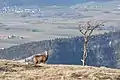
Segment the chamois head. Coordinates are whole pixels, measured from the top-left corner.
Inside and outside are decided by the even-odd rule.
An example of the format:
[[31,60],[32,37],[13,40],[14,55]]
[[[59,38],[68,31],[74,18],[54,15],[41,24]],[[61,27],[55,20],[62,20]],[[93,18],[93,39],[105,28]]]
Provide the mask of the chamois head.
[[48,51],[46,51],[44,52],[47,57],[49,53],[48,52]]

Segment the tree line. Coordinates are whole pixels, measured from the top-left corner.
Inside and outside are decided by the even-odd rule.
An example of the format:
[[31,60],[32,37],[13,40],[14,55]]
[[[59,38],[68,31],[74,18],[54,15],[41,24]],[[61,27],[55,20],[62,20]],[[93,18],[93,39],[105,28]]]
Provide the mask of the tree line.
[[[76,36],[77,37],[67,38],[58,38],[51,40],[47,40],[34,42],[26,43],[15,46],[13,46],[9,48],[3,49],[5,50],[0,50],[0,59],[7,59],[11,60],[16,59],[16,60],[23,59],[30,56],[37,54],[49,48],[50,49],[52,50],[50,57],[48,59],[47,63],[50,64],[71,64],[82,65],[82,62],[79,60],[83,58],[84,47],[84,37]],[[90,36],[92,37],[88,43],[88,48],[87,50],[88,54],[88,58],[86,60],[87,65],[96,66],[105,66],[109,67],[120,68],[120,54],[119,50],[120,44],[120,33],[119,31],[117,32],[112,32],[98,35],[94,35]]]

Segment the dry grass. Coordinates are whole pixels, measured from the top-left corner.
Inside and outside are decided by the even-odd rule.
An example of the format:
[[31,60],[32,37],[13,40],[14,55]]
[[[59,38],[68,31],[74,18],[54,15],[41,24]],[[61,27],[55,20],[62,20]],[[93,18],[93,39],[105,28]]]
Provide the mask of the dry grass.
[[34,65],[30,64],[21,63],[12,61],[0,60],[0,80],[120,80],[120,70],[118,69],[111,69],[103,67],[98,68],[96,67],[85,66],[85,67],[77,65],[54,65],[40,64],[39,66],[35,67]]

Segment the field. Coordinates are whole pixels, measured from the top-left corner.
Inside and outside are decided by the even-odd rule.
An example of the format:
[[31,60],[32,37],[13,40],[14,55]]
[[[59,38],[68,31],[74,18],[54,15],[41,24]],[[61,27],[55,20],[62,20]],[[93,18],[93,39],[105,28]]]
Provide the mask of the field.
[[104,67],[99,67],[85,66],[85,67],[78,65],[66,65],[58,64],[60,65],[48,64],[41,64],[36,67],[32,64],[28,64],[12,61],[4,60],[0,60],[0,80],[120,80],[120,70],[118,69],[112,69]]
[[[71,28],[67,29],[66,27],[67,26],[72,25],[70,24],[65,25],[61,23],[59,24],[56,23],[54,24],[46,22],[40,21],[40,19],[36,18],[37,19],[33,18],[21,18],[16,16],[15,15],[13,19],[11,14],[9,15],[5,15],[7,16],[0,15],[1,18],[0,21],[1,24],[0,25],[1,26],[0,29],[0,48],[7,47],[11,47],[9,46],[20,44],[26,42],[36,41],[45,40],[57,38],[64,37],[68,37],[80,35],[79,31],[78,31],[75,29],[69,29]],[[12,36],[12,35],[16,37],[16,38],[7,39],[8,36]],[[23,37],[23,39],[20,39],[20,37]],[[66,29],[64,29],[65,27]],[[3,38],[4,36],[4,40]]]
[[[35,18],[30,17],[24,18],[18,17],[18,14],[16,17],[15,14],[11,14],[3,15],[0,14],[0,48],[7,48],[11,46],[20,44],[28,42],[35,41],[47,40],[51,39],[60,38],[64,37],[64,38],[76,36],[81,36],[80,32],[79,31],[78,29],[77,31],[78,25],[78,21],[80,20],[67,20],[69,21],[65,20],[61,21],[62,20],[54,21],[50,21],[50,20],[46,22],[41,20],[42,19],[37,18],[33,17]],[[100,30],[102,31],[95,31],[94,34],[104,33],[106,31]]]
[[[105,24],[105,28],[108,27],[106,28],[110,27],[109,29],[111,30],[107,31],[109,30],[94,31],[93,35],[96,34],[102,34],[105,32],[114,31],[119,30],[120,14],[120,6],[119,8],[120,1],[116,0],[118,1],[113,1],[102,3],[94,2],[90,2],[82,4],[78,4],[69,6],[59,6],[55,5],[51,6],[35,7],[30,8],[30,6],[26,7],[22,6],[13,8],[14,7],[7,7],[2,10],[0,8],[0,48],[7,48],[11,46],[20,44],[33,41],[38,41],[51,39],[65,37],[65,38],[70,37],[77,36],[81,36],[81,35],[77,29],[78,27],[78,23],[79,21],[94,20],[104,20],[108,22],[106,23]],[[27,10],[32,10],[28,12],[22,12]],[[5,10],[7,11],[4,12],[4,9]],[[34,10],[38,10],[37,12]],[[3,14],[2,12],[3,11]]]

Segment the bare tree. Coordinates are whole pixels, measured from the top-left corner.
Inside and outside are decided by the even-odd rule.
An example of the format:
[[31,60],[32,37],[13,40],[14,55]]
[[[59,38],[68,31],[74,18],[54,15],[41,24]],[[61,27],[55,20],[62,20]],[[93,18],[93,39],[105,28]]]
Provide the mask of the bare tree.
[[86,65],[87,51],[88,42],[91,35],[95,29],[101,26],[105,26],[103,25],[103,21],[99,22],[101,21],[89,21],[85,22],[84,24],[84,22],[80,24],[79,25],[79,30],[82,35],[83,35],[84,39],[84,46],[83,59],[81,59],[82,63],[83,67],[84,66]]

